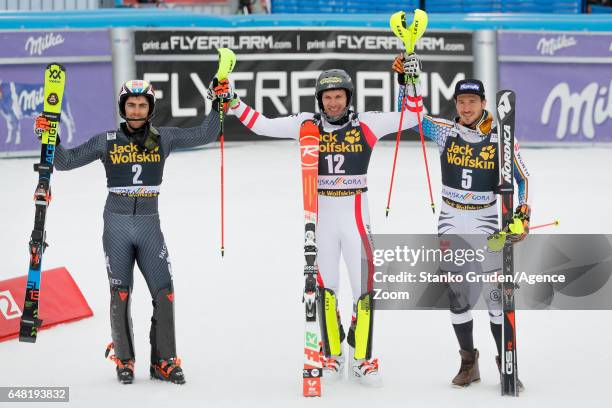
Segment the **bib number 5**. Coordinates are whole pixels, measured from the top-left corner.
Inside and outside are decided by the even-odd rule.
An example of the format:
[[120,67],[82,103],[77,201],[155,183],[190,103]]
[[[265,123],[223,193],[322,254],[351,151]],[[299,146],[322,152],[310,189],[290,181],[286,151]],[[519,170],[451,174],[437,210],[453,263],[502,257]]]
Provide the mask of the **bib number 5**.
[[463,189],[470,189],[472,185],[472,171],[474,170],[468,169],[463,169],[462,176],[461,185]]

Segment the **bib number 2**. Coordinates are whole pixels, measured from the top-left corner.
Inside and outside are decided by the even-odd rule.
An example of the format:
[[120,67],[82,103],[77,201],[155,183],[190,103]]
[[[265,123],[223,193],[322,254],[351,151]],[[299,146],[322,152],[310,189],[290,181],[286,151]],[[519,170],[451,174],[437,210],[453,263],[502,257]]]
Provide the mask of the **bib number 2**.
[[134,164],[132,167],[132,171],[134,172],[133,183],[135,185],[139,185],[143,184],[143,181],[139,179],[140,176],[142,172],[142,165],[138,164]]

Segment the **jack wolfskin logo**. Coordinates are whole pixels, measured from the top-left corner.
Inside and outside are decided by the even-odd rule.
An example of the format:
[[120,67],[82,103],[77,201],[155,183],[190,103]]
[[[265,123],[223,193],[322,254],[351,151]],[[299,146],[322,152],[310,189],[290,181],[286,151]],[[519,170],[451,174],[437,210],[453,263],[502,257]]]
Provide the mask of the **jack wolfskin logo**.
[[480,157],[481,157],[485,160],[489,160],[493,158],[495,153],[495,148],[492,146],[491,145],[483,147],[480,153]]
[[351,130],[346,132],[344,137],[345,141],[351,144],[353,144],[360,141],[360,133],[357,129],[353,129]]

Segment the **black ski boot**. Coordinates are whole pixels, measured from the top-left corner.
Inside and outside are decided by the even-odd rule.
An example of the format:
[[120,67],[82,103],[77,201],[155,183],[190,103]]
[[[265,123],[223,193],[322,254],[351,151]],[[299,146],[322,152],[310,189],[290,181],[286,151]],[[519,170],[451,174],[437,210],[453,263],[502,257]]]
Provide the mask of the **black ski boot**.
[[151,363],[150,372],[151,378],[163,381],[167,381],[176,384],[185,384],[184,374],[180,366],[182,361],[178,358],[173,358],[166,360],[161,360],[155,364]]
[[113,343],[110,343],[107,348],[104,356],[108,358],[116,364],[116,370],[118,381],[124,384],[132,384],[134,379],[134,365],[135,361],[132,359],[121,360],[114,355],[109,356],[110,352],[113,348]]
[[118,379],[122,384],[132,384],[134,379],[134,360],[128,360],[122,361],[120,360],[116,360],[117,366],[116,370]]
[[[110,312],[111,332],[113,341],[108,346],[104,355],[116,364],[117,375],[120,382],[124,384],[132,384],[134,377],[134,368],[135,356],[133,344],[133,333],[130,309],[131,301],[131,288],[128,286],[111,286],[111,297]],[[110,352],[114,349],[114,355],[109,357]]]
[[174,313],[174,295],[172,287],[160,290],[153,299],[153,314],[150,334],[151,352],[151,360],[150,372],[151,378],[170,382],[176,384],[185,384],[185,378],[181,366],[181,360],[177,358],[175,340]]

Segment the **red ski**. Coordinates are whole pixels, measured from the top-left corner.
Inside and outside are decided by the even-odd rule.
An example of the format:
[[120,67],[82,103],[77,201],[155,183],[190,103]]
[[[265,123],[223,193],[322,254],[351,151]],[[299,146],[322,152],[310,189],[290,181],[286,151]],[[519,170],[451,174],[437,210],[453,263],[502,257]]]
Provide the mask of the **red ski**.
[[301,124],[299,144],[300,142],[305,232],[304,253],[306,263],[304,267],[305,286],[303,297],[305,309],[304,354],[303,381],[303,395],[306,397],[321,396],[322,362],[320,352],[320,335],[316,311],[318,293],[316,279],[318,271],[316,260],[317,251],[316,242],[317,209],[318,199],[317,187],[318,173],[319,141],[319,127],[312,121],[306,121]]

